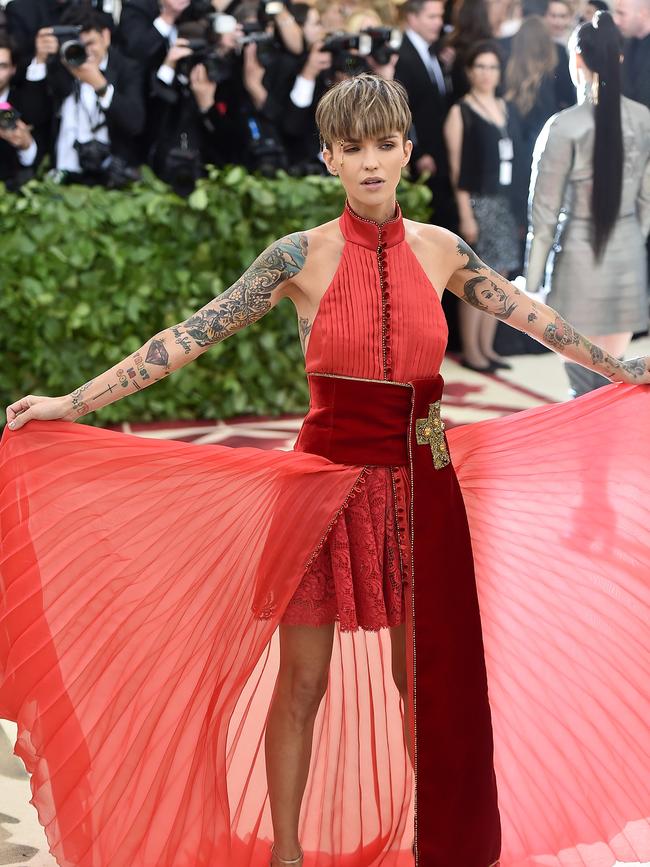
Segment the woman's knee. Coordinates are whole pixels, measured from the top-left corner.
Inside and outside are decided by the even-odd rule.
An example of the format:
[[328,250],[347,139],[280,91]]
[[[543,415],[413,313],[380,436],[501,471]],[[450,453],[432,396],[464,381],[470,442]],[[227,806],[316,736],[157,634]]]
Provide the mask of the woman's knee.
[[298,724],[305,724],[314,717],[327,690],[329,668],[334,632],[334,624],[325,627],[281,626],[280,641],[280,668],[277,687],[277,697]]

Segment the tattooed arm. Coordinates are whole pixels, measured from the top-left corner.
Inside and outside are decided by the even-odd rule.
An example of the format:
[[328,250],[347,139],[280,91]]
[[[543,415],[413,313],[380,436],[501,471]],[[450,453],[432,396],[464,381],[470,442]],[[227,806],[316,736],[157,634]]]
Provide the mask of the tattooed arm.
[[276,242],[266,249],[233,285],[186,320],[155,335],[134,353],[125,358],[116,365],[63,397],[51,398],[30,395],[7,407],[7,420],[11,429],[18,429],[31,419],[64,419],[72,421],[90,412],[106,406],[127,395],[145,388],[194,360],[209,348],[262,317],[286,294],[289,281],[303,269],[307,254],[307,236],[303,233],[295,233]]
[[650,358],[636,358],[622,362],[599,347],[580,334],[553,309],[528,297],[507,280],[485,265],[464,241],[456,237],[457,246],[454,253],[456,268],[448,283],[448,288],[463,301],[482,311],[494,316],[529,335],[569,360],[599,373],[613,381],[639,384],[650,383]]

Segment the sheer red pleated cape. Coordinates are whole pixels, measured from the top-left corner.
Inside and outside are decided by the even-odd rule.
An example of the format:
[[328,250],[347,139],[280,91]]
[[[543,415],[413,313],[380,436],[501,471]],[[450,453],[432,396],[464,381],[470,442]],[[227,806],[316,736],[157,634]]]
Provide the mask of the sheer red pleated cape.
[[[64,423],[32,423],[16,434],[5,431],[0,452],[1,607],[0,614],[0,715],[18,722],[17,750],[31,774],[33,801],[57,862],[65,867],[261,867],[267,863],[271,828],[264,771],[263,730],[278,663],[276,627],[315,550],[358,485],[362,467],[336,464],[314,455],[157,442]],[[469,517],[483,630],[503,834],[502,867],[612,867],[615,861],[650,860],[648,575],[650,571],[648,452],[643,433],[650,418],[648,389],[611,386],[575,402],[454,430],[448,439]],[[406,755],[387,632],[337,633],[328,692],[318,716],[301,832],[308,867],[412,864],[412,775]],[[336,373],[363,376],[373,354],[366,347],[387,313],[369,251],[349,238],[343,260],[314,326],[308,363],[325,362],[326,334],[336,337],[335,316],[349,329]],[[444,324],[438,302],[405,241],[388,249],[392,313],[392,379],[437,373],[444,346]]]

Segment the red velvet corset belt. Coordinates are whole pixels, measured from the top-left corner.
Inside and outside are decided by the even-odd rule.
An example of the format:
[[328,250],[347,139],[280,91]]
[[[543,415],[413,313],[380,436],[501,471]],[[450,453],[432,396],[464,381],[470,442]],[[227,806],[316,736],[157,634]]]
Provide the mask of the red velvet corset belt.
[[[408,466],[408,427],[411,410],[412,392],[410,386],[380,381],[368,381],[328,374],[311,374],[309,378],[310,390],[310,410],[302,425],[295,449],[320,455],[336,463],[372,466]],[[443,381],[438,376],[431,384],[441,393]]]

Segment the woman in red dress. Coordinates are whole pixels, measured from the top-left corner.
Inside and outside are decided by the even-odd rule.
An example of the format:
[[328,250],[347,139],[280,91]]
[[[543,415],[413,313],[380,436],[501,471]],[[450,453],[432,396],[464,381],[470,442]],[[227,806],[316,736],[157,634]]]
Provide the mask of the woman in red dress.
[[[444,229],[403,219],[394,195],[410,153],[410,116],[402,86],[367,74],[338,85],[322,99],[318,115],[328,170],[340,178],[349,199],[340,219],[274,242],[235,284],[185,321],[152,337],[137,352],[65,397],[26,397],[9,406],[0,459],[1,558],[0,715],[18,721],[17,751],[31,774],[33,799],[53,853],[61,867],[255,867],[278,865],[474,867],[577,864],[602,867],[648,855],[648,793],[643,750],[646,620],[643,580],[650,558],[646,529],[647,457],[634,435],[650,414],[646,389],[613,386],[568,407],[547,408],[445,434],[440,412],[446,327],[439,300],[445,286],[466,302],[525,331],[568,358],[621,383],[649,383],[647,358],[621,362],[590,343],[548,307],[532,301],[483,264],[459,238]],[[156,442],[67,423],[165,377],[264,314],[287,295],[296,306],[311,392],[311,408],[292,453]]]

